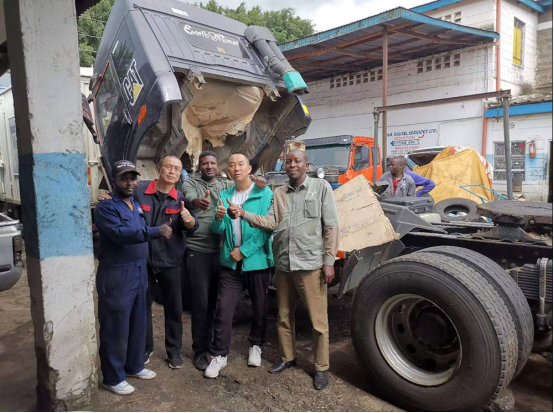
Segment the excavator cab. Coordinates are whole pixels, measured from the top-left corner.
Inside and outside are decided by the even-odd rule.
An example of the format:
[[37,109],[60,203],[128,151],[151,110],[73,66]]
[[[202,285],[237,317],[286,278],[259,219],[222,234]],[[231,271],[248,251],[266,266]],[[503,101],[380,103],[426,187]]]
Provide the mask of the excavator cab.
[[254,170],[268,171],[273,169],[285,140],[292,135],[297,136],[304,134],[311,122],[309,113],[300,96],[309,91],[299,73],[294,70],[279,50],[274,37],[267,28],[253,26],[248,27],[242,23],[177,0],[116,0],[106,26],[97,55],[90,87],[93,97],[97,131],[101,154],[101,161],[105,177],[109,177],[113,162],[124,159],[134,161],[144,180],[155,179],[157,162],[168,154],[181,158],[186,169],[194,172],[197,167],[198,155],[209,148],[218,155],[220,168],[224,168],[231,153],[242,152],[250,159]]

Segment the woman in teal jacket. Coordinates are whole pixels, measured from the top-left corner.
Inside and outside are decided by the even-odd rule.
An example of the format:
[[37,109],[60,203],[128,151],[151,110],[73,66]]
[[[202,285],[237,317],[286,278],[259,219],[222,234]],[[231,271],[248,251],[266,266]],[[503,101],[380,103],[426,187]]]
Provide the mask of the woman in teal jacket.
[[261,215],[267,215],[271,205],[273,194],[269,188],[260,189],[251,182],[249,176],[251,168],[245,155],[235,154],[229,158],[227,171],[236,184],[220,193],[220,200],[210,227],[214,234],[223,234],[223,245],[220,257],[221,269],[219,287],[219,295],[214,326],[214,338],[212,348],[213,359],[203,375],[209,378],[216,378],[220,370],[227,365],[227,356],[230,350],[233,316],[239,301],[247,288],[252,303],[253,317],[249,338],[250,344],[248,366],[261,366],[261,348],[265,340],[267,325],[267,292],[270,275],[270,269],[273,265],[273,258],[269,244],[272,233],[250,227],[246,222],[239,217],[235,220],[231,219],[226,210],[230,206],[230,202],[241,205],[244,210]]

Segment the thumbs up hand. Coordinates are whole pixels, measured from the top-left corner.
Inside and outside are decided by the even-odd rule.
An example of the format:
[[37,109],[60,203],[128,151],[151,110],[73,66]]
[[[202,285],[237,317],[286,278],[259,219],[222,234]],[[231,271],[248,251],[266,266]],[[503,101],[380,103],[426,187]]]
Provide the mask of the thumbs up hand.
[[167,223],[160,226],[159,228],[160,236],[165,239],[170,239],[172,235],[172,229],[171,227],[172,221],[171,217]]
[[201,198],[195,198],[192,200],[192,204],[194,208],[195,209],[199,209],[206,210],[209,208],[210,204],[210,190],[207,190],[205,195]]
[[181,201],[181,212],[180,214],[184,224],[186,228],[193,228],[195,224],[195,219],[185,207],[183,201]]
[[231,219],[233,219],[240,218],[244,216],[244,210],[237,205],[233,203],[227,197],[227,202],[229,205],[228,210],[227,208],[227,213]]
[[222,199],[220,197],[219,202],[216,212],[216,218],[219,222],[220,221],[223,219],[227,212],[227,209],[224,207]]
[[254,182],[255,182],[256,186],[261,189],[265,188],[267,185],[267,181],[264,177],[260,176],[256,176],[252,174],[248,177]]

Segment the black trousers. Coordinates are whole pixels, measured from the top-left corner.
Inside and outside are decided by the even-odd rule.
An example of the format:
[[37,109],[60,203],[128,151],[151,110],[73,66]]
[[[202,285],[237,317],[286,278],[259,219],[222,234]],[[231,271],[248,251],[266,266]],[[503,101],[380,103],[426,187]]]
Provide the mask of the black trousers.
[[195,353],[210,352],[213,338],[213,332],[215,312],[217,302],[220,266],[219,261],[220,252],[212,253],[206,253],[189,250],[185,253],[186,259],[186,267],[188,282],[192,304],[191,311],[192,347]]
[[212,352],[214,356],[226,356],[230,350],[233,317],[237,306],[244,294],[244,290],[248,290],[252,305],[252,322],[249,339],[251,345],[263,346],[267,328],[267,310],[268,304],[267,293],[270,273],[269,269],[254,271],[242,272],[242,265],[240,261],[235,270],[222,266],[219,287],[219,296],[214,329],[214,338]]
[[181,275],[181,266],[160,270],[156,270],[149,267],[148,269],[147,310],[147,334],[145,351],[149,353],[154,350],[152,319],[152,306],[154,295],[154,289],[158,288],[163,301],[165,328],[165,347],[167,355],[171,355],[180,354],[182,347],[182,336],[183,332],[182,319]]

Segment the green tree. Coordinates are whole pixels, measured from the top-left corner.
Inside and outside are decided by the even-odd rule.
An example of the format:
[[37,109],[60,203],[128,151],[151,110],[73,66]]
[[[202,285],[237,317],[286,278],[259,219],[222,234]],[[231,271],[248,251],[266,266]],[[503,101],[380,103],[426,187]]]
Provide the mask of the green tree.
[[[199,3],[198,6],[213,12],[224,15],[248,25],[266,26],[271,30],[279,43],[288,42],[314,34],[314,25],[311,20],[301,18],[295,15],[295,9],[287,8],[276,11],[264,11],[258,5],[248,9],[244,2],[234,9],[226,6],[219,5],[216,0],[211,0],[206,3]],[[93,65],[105,25],[107,21],[115,0],[103,0],[85,12],[78,19],[80,66],[89,67]]]
[[93,65],[95,60],[96,55],[104,29],[106,21],[107,21],[115,0],[103,0],[82,14],[78,19],[79,51],[81,67],[89,67]]
[[286,8],[276,11],[264,11],[258,5],[248,10],[245,2],[243,2],[235,9],[225,6],[219,5],[216,0],[211,0],[206,3],[199,3],[198,5],[205,9],[239,21],[247,25],[254,25],[268,27],[273,33],[276,38],[278,43],[284,43],[314,34],[314,25],[312,21],[307,19],[303,19],[295,15],[295,10],[291,8]]

